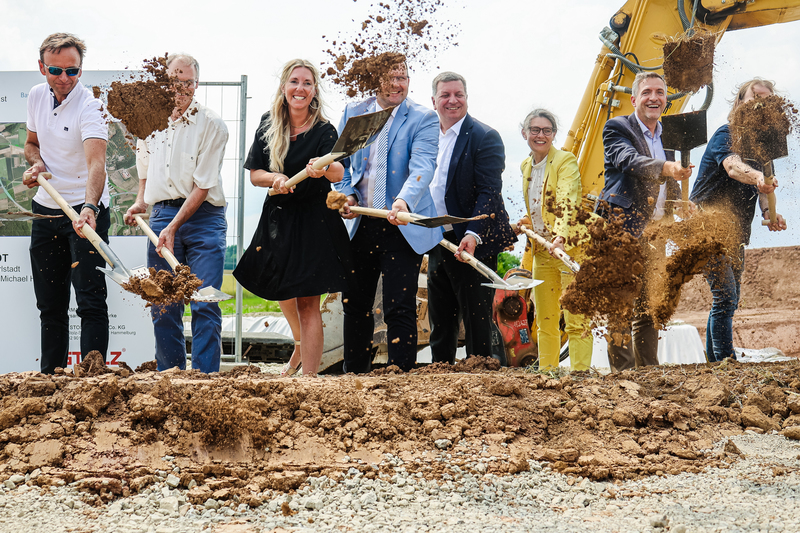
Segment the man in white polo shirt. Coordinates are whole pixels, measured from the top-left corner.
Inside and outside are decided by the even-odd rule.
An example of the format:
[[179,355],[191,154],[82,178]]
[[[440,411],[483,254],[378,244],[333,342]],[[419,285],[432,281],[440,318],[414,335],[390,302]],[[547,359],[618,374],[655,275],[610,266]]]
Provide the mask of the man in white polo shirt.
[[[33,282],[41,324],[41,372],[52,374],[57,367],[66,367],[68,358],[70,283],[75,289],[78,315],[81,319],[81,355],[96,350],[106,356],[109,337],[109,324],[106,300],[107,291],[104,274],[97,270],[105,262],[79,230],[88,224],[107,242],[110,223],[107,179],[105,164],[108,127],[101,110],[101,104],[79,80],[86,46],[80,39],[68,33],[55,33],[46,38],[40,47],[39,69],[47,81],[32,88],[28,96],[27,137],[24,151],[32,177],[23,182],[30,188],[37,186],[36,177],[44,171],[53,174],[50,183],[81,216],[72,224],[67,217],[33,220],[30,249]],[[64,213],[46,191],[39,189],[32,202],[32,211],[37,214],[60,215]]]
[[[167,66],[168,74],[175,79],[176,105],[166,129],[140,141],[137,148],[137,168],[139,176],[139,188],[136,201],[125,214],[126,224],[135,224],[132,214],[145,212],[149,204],[153,206],[149,224],[159,237],[158,247],[148,243],[148,265],[159,270],[172,270],[160,254],[163,246],[174,253],[178,261],[189,266],[193,274],[203,281],[203,287],[212,286],[219,289],[222,283],[226,242],[225,200],[220,173],[228,136],[227,126],[219,116],[193,98],[198,81],[199,65],[191,55],[168,55]],[[219,371],[221,352],[221,312],[218,303],[191,302],[192,367],[206,373]],[[152,313],[156,342],[156,358],[159,371],[177,366],[185,370],[186,354],[183,323],[184,305],[179,304],[168,306],[153,306]]]

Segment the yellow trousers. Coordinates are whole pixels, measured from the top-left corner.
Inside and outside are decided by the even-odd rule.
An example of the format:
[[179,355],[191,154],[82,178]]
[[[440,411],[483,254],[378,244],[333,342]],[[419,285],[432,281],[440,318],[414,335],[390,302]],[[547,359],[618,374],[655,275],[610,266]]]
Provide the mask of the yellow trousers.
[[[537,338],[540,370],[555,369],[559,364],[559,355],[561,344],[559,325],[561,311],[559,299],[563,291],[573,279],[573,273],[558,259],[554,258],[542,247],[537,246],[533,255],[533,278],[544,282],[533,289],[533,297],[537,327]],[[582,315],[574,315],[564,309],[565,329],[569,339],[570,368],[574,371],[588,370],[591,364],[593,341],[591,333],[590,319]],[[581,256],[579,248],[570,249],[570,255],[579,262]]]

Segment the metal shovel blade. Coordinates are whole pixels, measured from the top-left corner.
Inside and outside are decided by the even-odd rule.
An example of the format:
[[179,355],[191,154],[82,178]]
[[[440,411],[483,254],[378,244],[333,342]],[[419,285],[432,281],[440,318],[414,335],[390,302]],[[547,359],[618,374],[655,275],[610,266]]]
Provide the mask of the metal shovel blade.
[[121,285],[128,283],[132,275],[131,271],[124,266],[121,261],[111,249],[104,241],[99,241],[98,245],[101,251],[105,256],[110,267],[95,267],[102,272],[112,280]]
[[684,152],[688,152],[692,149],[707,143],[707,122],[705,109],[693,112],[671,115],[662,116],[662,132],[661,139],[664,148]]
[[373,143],[393,112],[394,106],[375,112],[349,118],[331,153],[342,154],[337,160],[348,156]]
[[540,284],[543,283],[543,280],[520,278],[511,277],[503,283],[496,282],[492,283],[483,283],[482,286],[490,287],[496,289],[514,291],[519,291],[531,289]]

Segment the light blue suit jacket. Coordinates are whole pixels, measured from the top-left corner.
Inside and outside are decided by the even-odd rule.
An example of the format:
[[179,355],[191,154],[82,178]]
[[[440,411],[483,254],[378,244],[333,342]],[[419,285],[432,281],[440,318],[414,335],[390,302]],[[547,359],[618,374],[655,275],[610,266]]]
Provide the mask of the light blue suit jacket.
[[[438,151],[439,127],[438,115],[434,112],[407,99],[401,103],[393,120],[388,139],[389,153],[387,163],[387,205],[399,198],[407,203],[410,211],[425,216],[437,216],[436,210],[429,188],[434,176]],[[345,170],[342,182],[334,184],[335,189],[344,194],[357,196],[360,204],[364,206],[364,201],[355,187],[363,177],[371,145],[342,160]],[[443,232],[441,228],[426,228],[410,224],[405,226],[399,226],[401,232],[413,249],[420,254],[428,253],[442,238]],[[347,105],[339,126],[340,135],[349,117],[367,114],[371,109],[376,97],[372,97],[362,102]],[[345,222],[351,239],[355,236],[361,216]]]

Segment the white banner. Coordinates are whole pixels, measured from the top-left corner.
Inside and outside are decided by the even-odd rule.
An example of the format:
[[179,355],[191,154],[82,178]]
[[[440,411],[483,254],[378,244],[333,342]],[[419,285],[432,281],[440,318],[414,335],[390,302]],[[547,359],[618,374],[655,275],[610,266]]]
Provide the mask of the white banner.
[[[4,346],[4,356],[0,358],[0,373],[40,370],[40,323],[32,283],[29,253],[30,237],[30,222],[2,222],[0,228],[0,304],[5,318],[0,325],[0,338]],[[26,134],[27,95],[32,87],[46,80],[38,71],[0,72],[0,204],[0,211],[29,210],[33,192],[21,184],[22,174],[27,166],[23,153]],[[129,269],[146,264],[146,237],[131,234],[131,230],[122,221],[122,215],[135,198],[138,179],[135,168],[135,156],[118,125],[111,125],[107,167],[112,197],[110,246]],[[110,327],[110,341],[107,363],[112,366],[124,361],[133,368],[146,361],[154,359],[154,336],[149,312],[141,298],[125,291],[111,280],[107,280]],[[81,80],[88,88],[96,84],[106,89],[112,81],[130,77],[131,71],[87,71],[82,74]],[[76,305],[73,294],[70,309],[70,366],[80,362],[80,320],[75,313]]]

